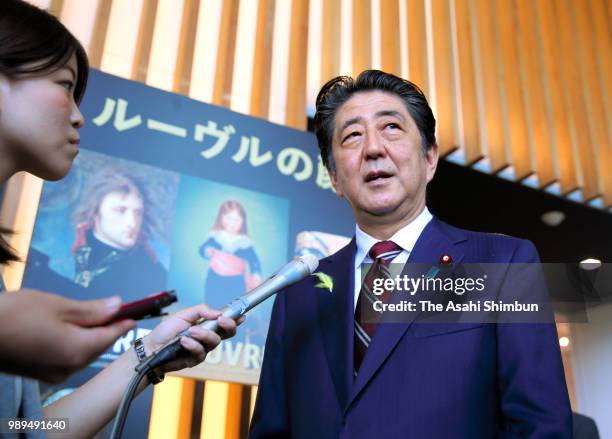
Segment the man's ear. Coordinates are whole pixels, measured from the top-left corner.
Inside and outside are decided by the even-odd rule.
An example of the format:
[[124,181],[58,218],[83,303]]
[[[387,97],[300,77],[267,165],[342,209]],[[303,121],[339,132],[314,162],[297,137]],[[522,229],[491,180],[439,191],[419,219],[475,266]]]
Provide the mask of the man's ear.
[[335,169],[333,172],[328,166],[327,170],[333,189],[337,196],[342,198],[343,194],[341,190],[338,186]]
[[426,170],[427,182],[430,182],[433,178],[435,174],[437,167],[439,156],[439,150],[437,144],[432,144],[428,149],[425,155],[426,166]]
[[8,92],[9,86],[9,80],[7,76],[1,73],[0,74],[0,111],[2,111],[3,106],[3,102],[5,102],[5,97]]

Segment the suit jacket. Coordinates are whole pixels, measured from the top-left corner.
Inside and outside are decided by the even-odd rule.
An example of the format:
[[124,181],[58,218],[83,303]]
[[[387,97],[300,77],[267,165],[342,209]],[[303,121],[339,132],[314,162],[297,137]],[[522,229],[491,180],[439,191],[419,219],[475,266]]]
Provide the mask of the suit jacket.
[[593,418],[574,412],[573,415],[573,439],[600,439],[600,437],[597,426]]
[[[571,414],[555,324],[496,324],[488,323],[436,324],[413,322],[379,324],[358,374],[353,378],[354,260],[356,245],[354,240],[335,254],[320,261],[319,270],[334,278],[333,292],[315,287],[316,279],[310,277],[294,285],[278,295],[275,302],[265,350],[257,399],[250,432],[250,438],[290,437],[301,438],[503,438],[572,438]],[[537,252],[531,242],[506,236],[472,232],[456,228],[434,219],[425,227],[407,261],[438,265],[440,256],[449,253],[454,263],[511,262],[539,262]]]

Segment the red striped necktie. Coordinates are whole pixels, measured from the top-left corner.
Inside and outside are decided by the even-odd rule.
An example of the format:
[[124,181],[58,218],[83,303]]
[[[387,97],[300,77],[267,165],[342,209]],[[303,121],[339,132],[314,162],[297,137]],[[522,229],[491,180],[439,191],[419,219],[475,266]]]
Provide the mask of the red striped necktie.
[[362,284],[359,295],[355,312],[354,329],[354,373],[356,377],[368,347],[376,330],[381,313],[374,310],[373,305],[375,301],[387,302],[390,291],[385,290],[381,296],[376,296],[373,292],[375,279],[385,279],[391,277],[389,272],[388,265],[395,257],[401,253],[402,248],[392,241],[381,241],[372,246],[369,252],[369,256],[374,261],[367,273]]

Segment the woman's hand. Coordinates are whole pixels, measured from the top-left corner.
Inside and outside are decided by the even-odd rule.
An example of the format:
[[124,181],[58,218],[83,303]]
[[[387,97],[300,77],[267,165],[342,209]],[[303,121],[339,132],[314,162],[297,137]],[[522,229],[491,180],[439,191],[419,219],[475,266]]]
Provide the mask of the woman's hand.
[[[134,376],[134,367],[139,363],[135,349],[130,349],[86,383],[67,396],[56,401],[44,409],[45,416],[53,418],[70,418],[70,437],[83,438],[93,437],[113,416],[130,381]],[[150,355],[202,318],[213,319],[218,317],[220,312],[211,310],[207,305],[199,305],[179,311],[158,324],[143,340],[146,354]],[[181,337],[181,343],[189,353],[189,355],[171,362],[159,368],[156,372],[168,372],[194,366],[204,360],[206,353],[218,345],[222,338],[217,334],[192,326],[189,330],[191,337]],[[219,324],[229,336],[235,335],[237,323],[227,318],[219,318]],[[141,392],[148,384],[148,380],[143,380],[138,388]]]
[[191,355],[175,360],[161,367],[160,371],[164,373],[192,367],[204,361],[207,353],[212,350],[220,343],[222,339],[229,338],[235,335],[237,326],[243,322],[245,317],[241,317],[238,322],[223,316],[218,318],[218,322],[223,334],[223,338],[214,332],[209,331],[193,325],[202,318],[209,320],[217,318],[221,313],[202,304],[187,308],[172,315],[161,323],[149,334],[143,340],[147,356],[159,349],[185,329],[189,328],[190,337],[181,336],[181,344]]
[[61,296],[45,293],[35,290],[24,289],[18,292],[4,293],[0,296],[0,371],[27,376],[54,383],[63,381],[71,374],[87,366],[108,348],[115,340],[134,326],[134,320],[124,320],[110,324],[106,323],[118,312],[121,302],[120,297],[89,301],[79,301],[67,299]]

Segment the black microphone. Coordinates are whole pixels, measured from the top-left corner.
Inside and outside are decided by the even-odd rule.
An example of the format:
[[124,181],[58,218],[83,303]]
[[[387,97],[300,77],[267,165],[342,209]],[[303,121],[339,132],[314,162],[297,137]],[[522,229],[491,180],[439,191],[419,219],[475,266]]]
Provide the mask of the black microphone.
[[[259,286],[232,301],[220,310],[221,315],[236,320],[253,308],[274,294],[312,274],[318,265],[318,259],[309,253],[295,258],[267,279]],[[181,336],[189,336],[188,329],[181,333],[155,353],[137,366],[135,370],[139,371],[145,368],[150,370],[165,364],[182,355],[185,351],[180,342]],[[218,320],[205,320],[195,324],[203,328],[215,332],[219,330]]]

